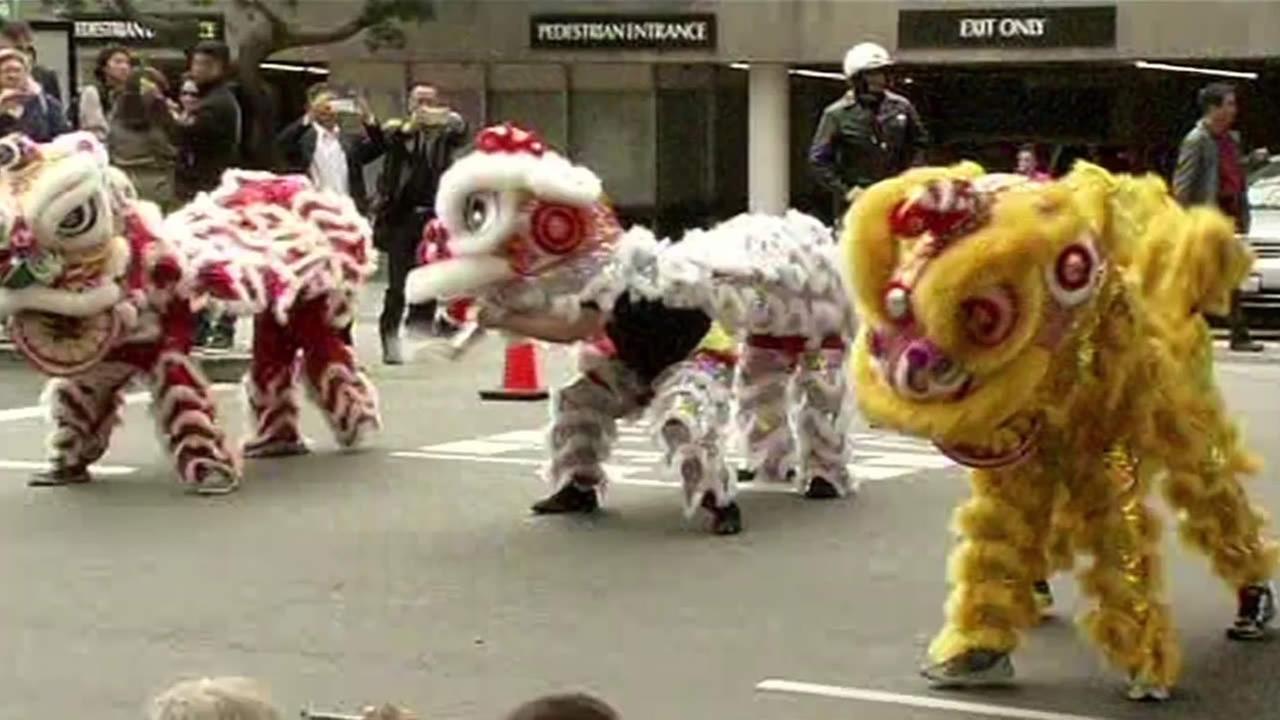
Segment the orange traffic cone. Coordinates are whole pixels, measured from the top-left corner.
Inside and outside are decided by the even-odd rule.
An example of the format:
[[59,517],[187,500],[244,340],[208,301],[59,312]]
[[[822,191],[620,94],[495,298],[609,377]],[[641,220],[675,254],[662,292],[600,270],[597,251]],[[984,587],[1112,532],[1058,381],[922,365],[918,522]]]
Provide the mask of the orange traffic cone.
[[538,367],[537,350],[534,342],[526,338],[511,338],[508,342],[505,360],[503,387],[496,390],[483,390],[479,393],[482,400],[522,401],[536,401],[548,399],[549,393],[542,384]]

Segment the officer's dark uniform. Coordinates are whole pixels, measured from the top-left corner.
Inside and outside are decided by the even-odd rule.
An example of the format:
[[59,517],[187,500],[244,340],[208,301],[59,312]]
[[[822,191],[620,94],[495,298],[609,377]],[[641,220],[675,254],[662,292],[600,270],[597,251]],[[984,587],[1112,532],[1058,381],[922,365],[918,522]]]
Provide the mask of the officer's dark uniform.
[[873,108],[858,100],[852,91],[825,109],[812,142],[809,154],[811,167],[819,183],[834,195],[834,214],[839,220],[845,208],[845,198],[853,188],[863,188],[899,173],[911,166],[928,141],[927,133],[914,107],[907,98],[887,90],[877,108]]

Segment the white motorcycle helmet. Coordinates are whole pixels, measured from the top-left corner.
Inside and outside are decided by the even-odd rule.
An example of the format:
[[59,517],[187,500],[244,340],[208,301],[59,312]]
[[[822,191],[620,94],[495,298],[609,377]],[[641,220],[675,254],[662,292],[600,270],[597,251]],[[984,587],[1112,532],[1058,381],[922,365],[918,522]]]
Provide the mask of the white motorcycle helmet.
[[846,78],[852,78],[861,73],[867,71],[892,66],[894,62],[887,50],[879,44],[868,42],[864,42],[853,47],[846,53],[843,64],[843,71]]

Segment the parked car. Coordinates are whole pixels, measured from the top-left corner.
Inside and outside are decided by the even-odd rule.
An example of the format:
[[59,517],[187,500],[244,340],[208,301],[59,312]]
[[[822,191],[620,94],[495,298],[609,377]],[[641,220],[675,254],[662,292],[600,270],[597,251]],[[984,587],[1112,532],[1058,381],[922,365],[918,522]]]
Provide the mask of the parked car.
[[1251,228],[1247,237],[1257,256],[1252,274],[1241,287],[1242,295],[1241,300],[1250,326],[1280,328],[1280,155],[1274,155],[1267,163],[1250,174],[1247,179],[1249,200],[1251,208]]

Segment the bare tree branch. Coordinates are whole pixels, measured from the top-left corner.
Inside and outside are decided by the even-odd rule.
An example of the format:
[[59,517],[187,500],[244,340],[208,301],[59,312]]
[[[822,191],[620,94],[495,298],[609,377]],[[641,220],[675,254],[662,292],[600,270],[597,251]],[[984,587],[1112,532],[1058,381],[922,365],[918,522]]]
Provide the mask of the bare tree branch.
[[198,25],[194,20],[149,14],[140,10],[134,0],[110,0],[112,4],[120,15],[127,19],[144,23],[159,34],[168,35],[190,34],[198,31]]
[[256,12],[262,15],[271,27],[274,36],[278,37],[288,32],[288,23],[266,3],[261,0],[235,0],[235,4],[244,11],[251,12]]
[[362,14],[342,24],[333,28],[325,30],[306,30],[286,28],[284,33],[278,37],[277,50],[302,47],[326,45],[341,42],[356,36],[370,26]]

